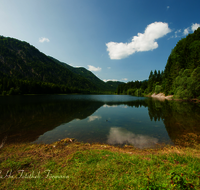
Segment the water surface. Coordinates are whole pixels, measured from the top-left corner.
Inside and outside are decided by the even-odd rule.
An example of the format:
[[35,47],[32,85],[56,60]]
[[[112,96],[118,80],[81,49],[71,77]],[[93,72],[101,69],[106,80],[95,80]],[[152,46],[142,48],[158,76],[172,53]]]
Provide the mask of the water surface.
[[7,137],[7,143],[23,142],[42,143],[51,143],[68,137],[76,139],[81,142],[97,142],[118,145],[131,144],[139,148],[153,147],[159,143],[172,144],[184,134],[193,133],[200,134],[200,129],[199,125],[200,119],[200,109],[198,105],[184,102],[168,101],[160,101],[155,99],[142,97],[136,97],[125,95],[39,95],[37,96],[18,96],[0,97],[0,140]]

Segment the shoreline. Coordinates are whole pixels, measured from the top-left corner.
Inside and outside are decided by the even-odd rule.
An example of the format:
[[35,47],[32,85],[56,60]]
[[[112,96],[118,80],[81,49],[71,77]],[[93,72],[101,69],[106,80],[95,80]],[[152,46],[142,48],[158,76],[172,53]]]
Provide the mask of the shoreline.
[[191,102],[196,103],[200,103],[200,100],[196,98],[184,100],[185,99],[176,99],[178,98],[175,99],[173,95],[164,96],[166,95],[163,93],[157,93],[159,94],[154,93],[151,95],[146,95],[146,97],[150,97],[155,98],[162,101],[166,100],[170,100],[183,101]]
[[154,93],[150,96],[153,98],[163,99],[172,100],[173,96],[173,95],[164,96],[166,95],[164,93],[160,93],[156,94]]
[[154,93],[151,95],[145,95],[145,97],[151,97],[162,101],[167,100],[180,100],[178,99],[173,99],[173,95],[164,96],[166,95],[163,93],[157,93],[159,94]]

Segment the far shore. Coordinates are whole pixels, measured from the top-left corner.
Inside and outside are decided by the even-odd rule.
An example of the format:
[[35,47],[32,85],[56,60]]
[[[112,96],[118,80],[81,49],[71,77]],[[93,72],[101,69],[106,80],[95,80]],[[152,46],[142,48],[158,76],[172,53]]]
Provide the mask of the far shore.
[[165,96],[165,94],[163,93],[157,93],[159,94],[154,93],[151,95],[146,95],[146,97],[150,97],[158,99],[164,101],[165,99],[168,100],[185,101],[188,101],[198,103],[200,103],[200,100],[196,98],[191,99],[187,100],[174,98],[174,96],[172,95]]
[[159,94],[153,93],[150,97],[159,99],[163,99],[172,100],[173,96],[173,95],[164,96],[166,95],[163,93],[157,93]]

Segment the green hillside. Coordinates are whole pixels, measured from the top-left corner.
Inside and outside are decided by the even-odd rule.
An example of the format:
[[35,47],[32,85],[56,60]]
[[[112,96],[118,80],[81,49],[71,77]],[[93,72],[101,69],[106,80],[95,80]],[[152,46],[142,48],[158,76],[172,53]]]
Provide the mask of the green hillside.
[[164,72],[163,83],[163,88],[166,94],[174,94],[179,97],[193,98],[200,96],[200,28],[196,29],[193,34],[189,34],[186,38],[181,39],[176,45],[173,50],[172,50],[167,62]]
[[111,81],[105,82],[101,80],[97,77],[90,71],[89,71],[86,69],[82,67],[75,68],[65,63],[61,62],[54,58],[49,56],[50,59],[51,57],[51,59],[65,67],[74,73],[85,78],[91,82],[95,84],[98,89],[109,91],[115,91],[117,88],[119,84],[123,84],[123,82],[116,81],[115,83],[115,81]]
[[[26,42],[19,41],[19,40],[7,37],[0,36],[0,93],[9,94],[17,94],[20,92],[21,94],[28,93],[69,93],[90,92],[115,91],[119,83],[106,83],[98,78],[91,72],[84,68],[74,68],[51,57],[47,56],[41,52],[33,46]],[[11,93],[6,93],[9,91]]]
[[0,70],[1,74],[14,78],[27,80],[34,81],[45,82],[57,84],[61,84],[66,85],[70,87],[76,86],[77,88],[86,89],[97,89],[95,85],[83,77],[76,75],[69,70],[60,65],[53,61],[47,56],[26,42],[22,42],[18,40],[11,38],[6,38],[0,35]]

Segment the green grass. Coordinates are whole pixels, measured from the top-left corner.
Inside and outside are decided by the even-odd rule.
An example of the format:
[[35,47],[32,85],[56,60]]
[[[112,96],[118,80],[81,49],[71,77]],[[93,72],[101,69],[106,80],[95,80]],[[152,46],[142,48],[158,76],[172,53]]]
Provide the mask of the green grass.
[[155,149],[146,149],[142,150],[129,146],[123,148],[115,147],[109,145],[82,143],[72,142],[66,146],[58,143],[47,145],[32,145],[28,144],[6,145],[0,150],[0,181],[1,189],[200,189],[200,147],[198,146],[191,148],[171,147],[167,147]]

